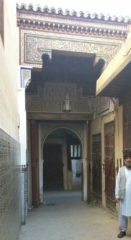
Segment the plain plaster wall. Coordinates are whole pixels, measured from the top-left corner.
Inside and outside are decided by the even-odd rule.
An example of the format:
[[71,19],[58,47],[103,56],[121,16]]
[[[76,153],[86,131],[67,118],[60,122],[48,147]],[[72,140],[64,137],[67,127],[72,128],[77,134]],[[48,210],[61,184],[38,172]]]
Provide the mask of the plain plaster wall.
[[18,100],[17,95],[18,73],[17,68],[18,70],[19,56],[19,45],[18,30],[16,22],[16,1],[5,0],[4,3],[4,45],[0,38],[0,93],[0,128],[1,128],[11,136],[18,141],[19,140],[18,131],[18,123],[17,125],[18,117]]

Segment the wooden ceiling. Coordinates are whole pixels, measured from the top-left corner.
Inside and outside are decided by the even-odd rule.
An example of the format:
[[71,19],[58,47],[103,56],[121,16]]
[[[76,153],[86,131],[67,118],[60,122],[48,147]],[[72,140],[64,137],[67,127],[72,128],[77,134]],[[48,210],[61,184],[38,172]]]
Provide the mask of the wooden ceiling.
[[99,95],[101,96],[105,96],[110,97],[119,98],[120,102],[121,105],[129,99],[131,99],[131,62],[129,62],[123,70],[113,79],[112,80],[100,93]]
[[66,52],[56,51],[52,51],[52,59],[50,59],[48,54],[43,54],[42,57],[43,65],[42,69],[37,69],[33,68],[32,71],[31,77],[31,81],[29,85],[26,90],[26,93],[37,93],[37,90],[38,86],[44,87],[44,83],[47,82],[60,82],[73,83],[77,85],[77,87],[81,87],[83,90],[83,94],[84,96],[88,96],[95,95],[96,87],[96,81],[99,77],[102,71],[105,62],[103,59],[99,59],[97,63],[95,65],[95,58],[96,58],[95,54],[86,54]]

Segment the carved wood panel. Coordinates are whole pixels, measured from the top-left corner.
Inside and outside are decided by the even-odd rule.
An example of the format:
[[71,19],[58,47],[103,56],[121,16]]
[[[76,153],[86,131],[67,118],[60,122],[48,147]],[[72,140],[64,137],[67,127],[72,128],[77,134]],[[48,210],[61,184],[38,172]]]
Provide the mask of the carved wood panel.
[[105,185],[106,203],[107,207],[112,208],[110,209],[115,210],[114,196],[115,190],[115,162],[114,155],[115,157],[114,150],[114,133],[115,129],[114,122],[110,123],[105,125],[104,139],[105,149]]
[[123,105],[123,151],[125,152],[131,150],[131,100],[127,102]]
[[94,135],[92,141],[92,197],[94,201],[94,198],[96,202],[101,202],[102,200],[102,174],[101,167],[102,169],[101,160],[101,134],[96,134],[98,135]]

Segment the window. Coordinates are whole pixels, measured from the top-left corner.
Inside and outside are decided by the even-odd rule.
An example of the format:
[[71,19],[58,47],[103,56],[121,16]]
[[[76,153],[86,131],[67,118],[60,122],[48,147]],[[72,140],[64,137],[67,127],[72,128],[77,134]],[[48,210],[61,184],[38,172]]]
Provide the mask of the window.
[[79,144],[71,144],[70,147],[70,157],[72,158],[76,158],[74,159],[78,158],[81,158],[81,148]]
[[28,82],[29,80],[30,82],[31,76],[31,68],[24,67],[20,67],[20,86],[21,88],[25,88],[27,86]]

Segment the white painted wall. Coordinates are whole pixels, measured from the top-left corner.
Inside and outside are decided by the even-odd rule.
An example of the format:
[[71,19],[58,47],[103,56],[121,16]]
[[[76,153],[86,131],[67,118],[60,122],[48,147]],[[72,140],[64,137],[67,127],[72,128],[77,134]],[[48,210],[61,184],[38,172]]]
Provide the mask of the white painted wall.
[[25,89],[23,88],[19,89],[18,90],[18,112],[19,114],[18,119],[19,135],[19,139],[21,146],[21,165],[26,165],[26,153],[27,145],[26,128],[26,119],[25,102]]

